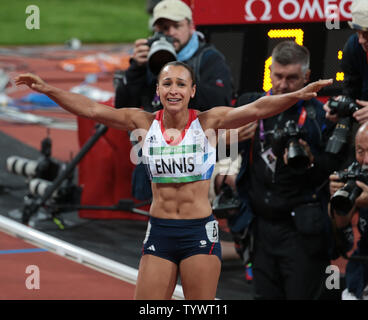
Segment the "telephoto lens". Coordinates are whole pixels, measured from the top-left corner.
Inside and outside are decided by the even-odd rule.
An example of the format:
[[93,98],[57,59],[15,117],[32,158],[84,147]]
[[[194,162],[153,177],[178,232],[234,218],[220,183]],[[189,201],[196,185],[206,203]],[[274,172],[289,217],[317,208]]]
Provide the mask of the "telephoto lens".
[[60,163],[52,158],[43,156],[37,160],[32,160],[24,158],[17,156],[12,156],[7,159],[7,170],[12,173],[24,176],[28,178],[40,178],[51,181],[55,179],[59,172],[60,167]]
[[337,173],[340,181],[346,183],[341,189],[337,190],[331,198],[330,203],[333,210],[339,215],[344,216],[348,214],[352,209],[354,205],[356,200],[360,195],[362,193],[362,189],[357,186],[356,182],[357,180],[361,181],[366,184],[368,183],[368,172],[365,167],[361,167],[359,163],[355,161],[349,167],[346,171],[340,171]]
[[325,151],[332,154],[336,154],[340,153],[347,144],[350,137],[350,134],[353,123],[353,119],[349,117],[344,117],[346,118],[341,118],[336,125],[332,135],[331,136],[328,141],[326,147]]
[[170,37],[158,32],[156,32],[152,37],[148,39],[148,44],[150,48],[148,55],[148,64],[149,68],[153,74],[158,75],[159,72],[164,65],[169,62],[174,61],[177,59],[176,53],[175,49],[173,45],[173,39]]
[[344,187],[336,191],[332,197],[330,201],[332,207],[338,215],[342,216],[346,216],[352,209],[354,205],[356,198],[362,193],[362,189],[356,186],[355,180],[349,180]]
[[38,163],[39,162],[25,158],[24,158],[17,156],[12,156],[8,158],[7,159],[7,170],[11,173],[25,176],[26,177],[31,177],[29,178],[36,176]]
[[325,151],[332,154],[336,154],[340,153],[347,144],[350,136],[351,129],[355,120],[353,117],[354,112],[359,111],[360,106],[354,102],[354,100],[347,96],[343,96],[336,100],[331,98],[328,103],[330,110],[331,115],[337,115],[339,119],[333,132],[327,143]]
[[[29,184],[29,190],[32,195],[42,197],[46,193],[47,189],[51,187],[53,183],[49,181],[37,178],[33,179],[32,179]],[[58,195],[58,190],[55,190],[52,195],[53,198],[56,198]]]
[[303,170],[307,168],[310,162],[308,155],[304,148],[299,142],[298,140],[293,140],[295,141],[290,141],[288,148],[288,153],[287,157],[289,166],[297,170]]

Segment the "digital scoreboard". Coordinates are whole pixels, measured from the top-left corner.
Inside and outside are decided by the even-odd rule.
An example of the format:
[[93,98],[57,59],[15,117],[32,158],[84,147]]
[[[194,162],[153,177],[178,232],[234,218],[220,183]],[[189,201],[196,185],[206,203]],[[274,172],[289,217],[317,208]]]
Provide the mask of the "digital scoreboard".
[[339,66],[345,42],[354,31],[348,26],[347,21],[351,20],[350,7],[352,0],[194,0],[187,0],[193,11],[193,19],[198,30],[205,34],[207,40],[215,45],[225,56],[231,68],[234,79],[235,90],[240,94],[245,92],[269,90],[271,87],[269,75],[269,67],[271,63],[271,54],[272,50],[278,42],[289,39],[307,47],[311,54],[311,80],[334,78],[334,85],[324,89],[322,95],[334,95],[340,93],[344,76]]

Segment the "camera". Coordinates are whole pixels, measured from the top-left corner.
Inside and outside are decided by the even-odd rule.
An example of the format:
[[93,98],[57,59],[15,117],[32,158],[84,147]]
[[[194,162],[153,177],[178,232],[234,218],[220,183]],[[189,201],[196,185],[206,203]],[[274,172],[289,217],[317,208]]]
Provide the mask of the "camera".
[[335,114],[339,117],[343,118],[344,117],[351,117],[355,111],[359,110],[359,105],[354,102],[354,100],[349,97],[345,96],[341,96],[339,101],[332,98],[329,101],[328,105],[331,110],[330,112],[332,115]]
[[327,143],[326,148],[326,152],[334,154],[338,154],[347,143],[350,136],[351,127],[352,127],[354,119],[352,116],[355,111],[359,110],[360,106],[355,103],[354,100],[346,96],[342,96],[339,100],[329,99],[328,105],[331,110],[330,113],[332,115],[336,114],[339,118],[339,119],[333,132]]
[[[38,196],[42,197],[46,193],[47,189],[51,187],[52,183],[52,182],[47,180],[36,178],[31,180],[30,179],[29,188],[30,194],[35,195],[33,196]],[[52,197],[55,198],[58,196],[58,190],[57,190],[53,192]]]
[[339,176],[339,180],[345,183],[344,187],[343,187],[335,192],[330,201],[332,207],[338,215],[343,216],[347,215],[350,212],[354,205],[356,198],[360,196],[362,189],[355,184],[356,180],[362,181],[363,183],[368,184],[368,170],[363,170],[358,162],[354,162],[348,167],[347,171],[340,171],[336,174]]
[[[64,180],[61,184],[50,196],[50,200],[55,204],[63,205],[64,204],[70,205],[75,204],[80,204],[80,199],[82,188],[78,186],[73,183],[73,177],[69,177],[69,179]],[[38,197],[43,197],[53,186],[53,182],[46,180],[38,178],[32,178],[29,183],[29,197],[37,198]]]
[[153,74],[157,75],[163,66],[167,63],[176,60],[176,53],[175,49],[173,45],[173,38],[169,36],[165,36],[164,34],[159,32],[155,32],[153,36],[149,38],[147,44],[150,48],[148,55],[148,64],[149,68]]
[[48,180],[52,181],[56,178],[59,172],[60,167],[60,163],[56,160],[51,157],[51,151],[52,143],[50,138],[48,136],[42,140],[41,145],[41,157],[37,160],[33,160],[22,157],[16,156],[11,156],[7,158],[6,162],[8,171],[13,174],[22,175],[27,178],[39,178]]
[[273,139],[271,143],[272,149],[276,156],[282,157],[285,147],[288,151],[287,157],[288,161],[288,165],[292,168],[298,170],[303,170],[307,168],[310,161],[308,155],[303,146],[299,143],[299,139],[303,137],[304,134],[294,120],[288,120],[283,129],[275,129],[273,132]]
[[212,206],[213,214],[218,218],[226,218],[233,214],[237,213],[240,207],[241,202],[236,192],[227,184],[223,183],[219,193],[214,200]]
[[59,169],[59,164],[54,160],[49,158],[43,157],[37,160],[33,160],[17,156],[10,156],[7,160],[7,170],[11,173],[21,175],[28,178],[38,177],[44,179],[51,180],[55,179],[58,173]]

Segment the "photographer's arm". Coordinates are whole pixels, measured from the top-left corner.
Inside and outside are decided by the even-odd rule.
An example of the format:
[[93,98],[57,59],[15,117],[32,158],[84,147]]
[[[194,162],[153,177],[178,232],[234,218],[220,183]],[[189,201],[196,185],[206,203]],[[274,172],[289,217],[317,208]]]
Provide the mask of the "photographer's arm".
[[362,124],[368,121],[368,101],[358,100],[356,100],[357,104],[359,104],[362,108],[355,112],[354,111],[353,117],[360,123],[358,124]]
[[264,96],[251,103],[235,108],[217,108],[215,109],[222,109],[216,117],[219,122],[213,126],[216,128],[228,128],[228,129],[240,127],[250,122],[260,119],[267,118],[282,112],[294,105],[298,100],[308,100],[317,96],[317,92],[326,86],[332,84],[332,79],[328,80],[321,80],[312,83],[301,89],[291,93],[276,95]]
[[311,148],[314,157],[313,166],[310,167],[309,171],[311,182],[315,185],[322,185],[326,180],[332,172],[337,171],[341,168],[341,163],[344,163],[346,160],[346,156],[345,151],[342,147],[342,150],[336,154],[332,153],[326,152],[326,146],[330,138],[334,131],[335,124],[327,120],[323,112],[321,112],[317,117],[315,123],[319,123],[321,134],[319,142],[312,145]]
[[[28,73],[29,74],[22,74],[15,78],[15,82],[17,86],[24,84],[33,90],[44,94],[49,97],[64,109],[78,116],[88,118],[104,124],[110,127],[125,130],[133,130],[138,127],[135,119],[143,118],[143,112],[139,109],[115,109],[98,103],[82,95],[63,90],[49,85],[36,75]],[[139,115],[141,111],[141,118]]]
[[[329,106],[329,101],[328,101],[323,105],[323,109],[326,113],[326,119],[327,119],[333,123],[336,123],[338,120],[338,116],[335,114],[331,114],[331,110]],[[337,99],[339,99],[340,96],[336,98]]]
[[[335,241],[334,252],[337,253],[336,259],[339,255],[345,256],[353,248],[354,244],[354,234],[351,222],[354,211],[352,210],[348,215],[344,216],[337,215],[335,212],[331,213],[331,206],[329,202],[328,206],[328,210],[333,228],[335,236],[333,238]],[[337,252],[335,251],[337,248]]]
[[342,95],[347,96],[354,99],[359,98],[362,88],[363,80],[361,77],[359,67],[359,57],[357,54],[357,49],[359,45],[356,35],[352,35],[348,40],[345,45],[343,50],[343,54],[340,66],[344,74],[344,80],[342,84]]
[[356,199],[355,203],[357,207],[366,208],[368,207],[368,185],[360,181],[356,181],[357,186],[362,189],[362,192],[360,196]]
[[136,62],[138,66],[142,66],[146,64],[148,60],[148,56],[150,47],[149,48],[147,39],[138,39],[135,41],[133,54],[132,59]]
[[143,92],[147,91],[146,78],[146,70],[147,70],[145,66],[137,66],[135,62],[131,62],[130,66],[123,74],[117,82],[115,93],[115,108],[136,107],[142,107],[142,101],[141,97]]
[[[348,214],[344,216],[336,214],[335,211],[332,216],[330,212],[330,214],[331,218],[333,215],[333,218],[335,225],[337,229],[344,229],[350,226],[352,217],[356,211],[356,207],[354,207]],[[332,210],[329,205],[329,211]]]
[[[356,211],[356,206],[354,206],[350,212],[346,215],[339,215],[331,208],[331,204],[329,202],[328,207],[328,212],[331,219],[332,225],[335,232],[335,245],[338,250],[338,254],[345,256],[347,252],[351,250],[354,244],[354,234],[352,228],[351,221],[353,216]],[[330,194],[331,198],[337,190],[341,189],[344,185],[344,183],[340,181],[339,175],[335,173],[330,175],[329,179],[330,181],[329,186]]]
[[[355,211],[356,211],[356,207],[354,205],[354,207],[347,215],[343,216],[339,215],[334,212],[331,214],[332,209],[329,204],[329,208],[330,216],[334,218],[333,219],[335,224],[338,229],[342,229],[345,228],[350,225],[352,216]],[[330,196],[332,197],[335,193],[337,191],[343,187],[344,183],[340,181],[340,179],[338,175],[334,173],[329,176],[329,186]]]

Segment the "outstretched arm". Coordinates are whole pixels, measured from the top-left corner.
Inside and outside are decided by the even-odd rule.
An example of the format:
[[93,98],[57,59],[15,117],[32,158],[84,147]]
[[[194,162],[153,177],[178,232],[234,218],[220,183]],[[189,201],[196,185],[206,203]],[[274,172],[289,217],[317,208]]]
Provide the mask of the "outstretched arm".
[[78,116],[88,118],[104,124],[110,127],[125,130],[132,130],[138,128],[139,126],[135,119],[140,119],[139,114],[145,112],[135,108],[119,109],[112,108],[98,103],[82,95],[63,90],[49,85],[36,75],[28,73],[29,74],[21,74],[14,79],[17,86],[24,84],[31,88],[33,90],[45,94],[63,108],[68,111]]
[[332,84],[332,79],[328,80],[320,80],[309,84],[301,89],[291,93],[269,96],[265,96],[251,103],[235,108],[223,108],[225,107],[215,108],[210,110],[214,110],[213,115],[217,121],[213,127],[230,129],[239,127],[256,120],[267,118],[284,111],[292,106],[300,100],[308,100],[317,96],[317,92],[324,87]]

